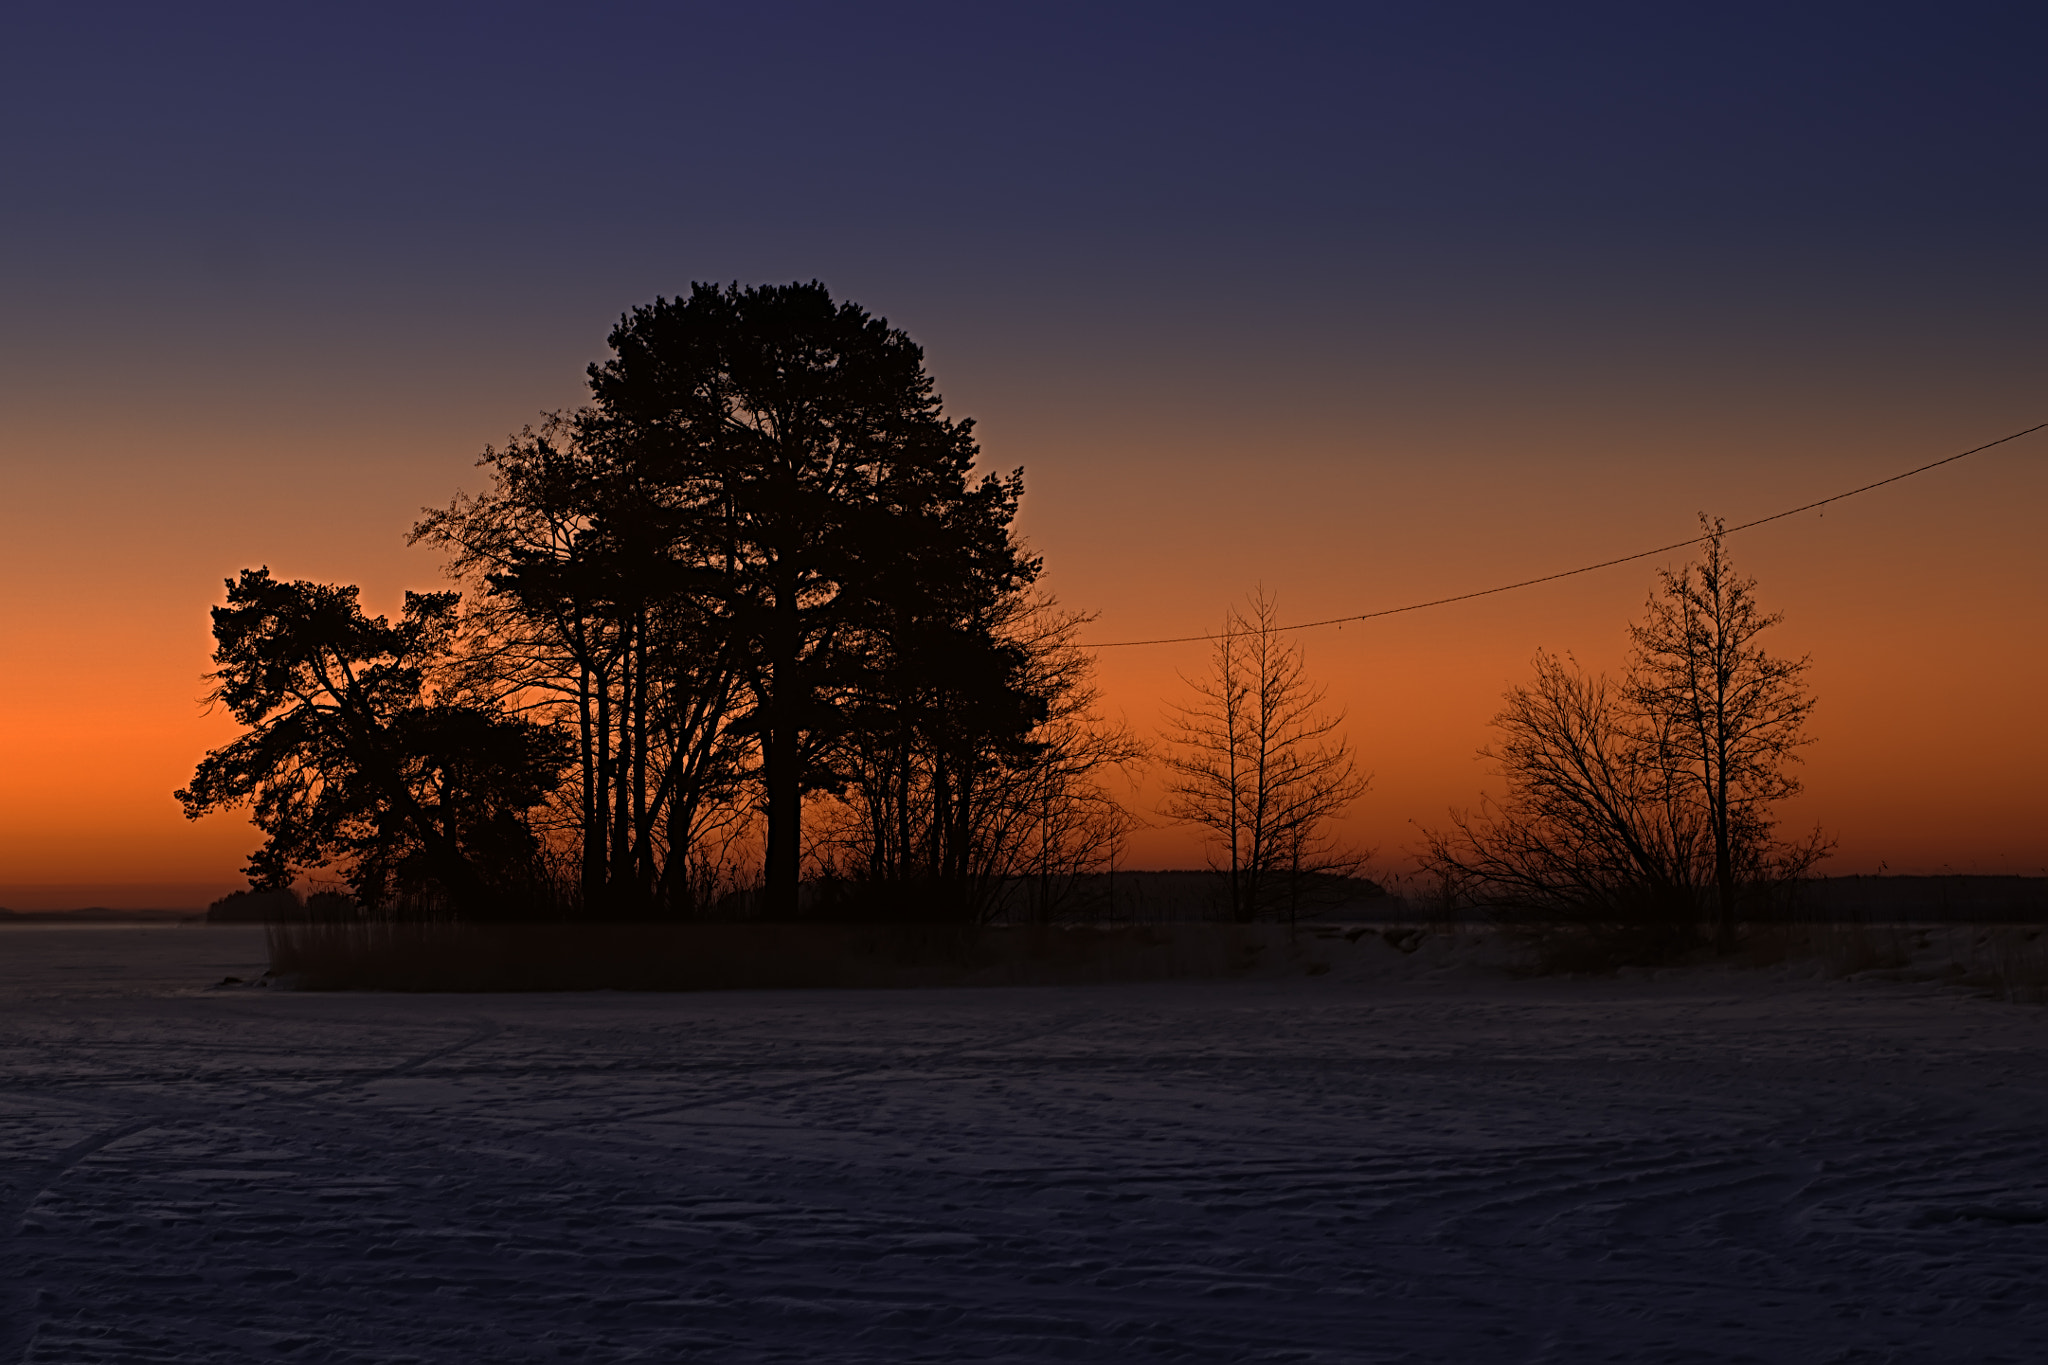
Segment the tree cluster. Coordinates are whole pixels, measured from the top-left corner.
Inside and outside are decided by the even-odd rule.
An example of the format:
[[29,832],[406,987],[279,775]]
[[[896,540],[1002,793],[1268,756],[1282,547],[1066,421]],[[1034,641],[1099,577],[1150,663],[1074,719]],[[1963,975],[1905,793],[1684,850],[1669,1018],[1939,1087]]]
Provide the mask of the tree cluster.
[[[363,613],[355,589],[242,572],[214,612],[214,692],[245,733],[205,757],[179,798],[189,816],[247,805],[266,840],[247,868],[255,889],[284,889],[306,870],[336,865],[360,905],[475,917],[568,914],[607,919],[844,914],[864,918],[1060,917],[1082,875],[1113,863],[1137,820],[1111,793],[1110,774],[1148,758],[1152,746],[1099,717],[1081,625],[1038,587],[1041,565],[1014,535],[1022,475],[979,474],[972,422],[947,418],[912,339],[815,284],[753,288],[700,286],[625,314],[589,375],[590,403],[546,418],[482,459],[489,486],[424,515],[411,538],[441,550],[461,591],[409,595],[397,623]],[[1615,681],[1545,653],[1493,721],[1504,794],[1426,834],[1420,862],[1447,890],[1529,918],[1648,927],[1678,945],[1707,925],[1725,949],[1742,914],[1826,855],[1825,840],[1780,841],[1773,808],[1800,789],[1793,771],[1813,708],[1802,660],[1775,657],[1761,639],[1777,623],[1726,559],[1719,523],[1705,523],[1700,560],[1662,574]],[[1270,596],[1227,613],[1208,662],[1163,731],[1164,816],[1204,830],[1236,921],[1300,913],[1305,888],[1340,883],[1364,863],[1333,831],[1369,784]]]
[[1720,949],[1732,948],[1739,919],[1809,871],[1830,849],[1818,831],[1798,843],[1779,839],[1773,806],[1801,790],[1793,765],[1799,758],[1815,702],[1802,683],[1809,661],[1772,655],[1759,638],[1783,619],[1757,605],[1754,580],[1736,574],[1723,548],[1721,524],[1702,519],[1704,552],[1696,562],[1661,572],[1642,621],[1630,627],[1630,661],[1620,680],[1587,674],[1569,659],[1539,652],[1533,682],[1510,689],[1493,723],[1498,739],[1481,753],[1495,762],[1506,792],[1475,811],[1453,812],[1448,828],[1426,831],[1420,867],[1455,892],[1527,919],[1638,930],[1652,952],[1683,948],[1706,926]]
[[[610,335],[611,358],[589,368],[590,404],[549,418],[483,459],[491,487],[425,516],[412,537],[443,550],[465,593],[410,599],[405,624],[357,623],[386,690],[358,701],[310,640],[279,636],[253,652],[241,642],[236,594],[259,583],[309,606],[354,593],[245,573],[216,617],[218,694],[252,733],[207,757],[184,799],[189,815],[249,800],[269,841],[253,865],[266,882],[331,859],[343,861],[366,904],[388,899],[400,863],[456,904],[475,905],[551,854],[554,899],[603,918],[703,914],[720,892],[750,882],[739,859],[758,850],[757,914],[795,916],[805,863],[948,917],[985,913],[991,883],[1028,860],[1070,868],[1093,859],[1122,819],[1101,784],[1105,767],[1137,757],[1140,746],[1090,714],[1086,659],[1071,645],[1073,623],[1034,589],[1041,567],[1012,534],[1022,474],[976,476],[972,423],[945,417],[918,347],[903,333],[815,284],[756,288],[694,286],[689,296],[633,309]],[[382,742],[491,755],[520,739],[530,767],[493,758],[480,774],[432,778],[478,788],[438,805],[420,771],[356,754],[357,713],[374,716]],[[242,654],[314,681],[243,705]],[[366,774],[340,812],[307,800],[341,760]],[[427,654],[447,684],[431,705],[420,691]],[[527,841],[502,850],[489,839],[516,825]],[[465,800],[491,818],[472,829]]]

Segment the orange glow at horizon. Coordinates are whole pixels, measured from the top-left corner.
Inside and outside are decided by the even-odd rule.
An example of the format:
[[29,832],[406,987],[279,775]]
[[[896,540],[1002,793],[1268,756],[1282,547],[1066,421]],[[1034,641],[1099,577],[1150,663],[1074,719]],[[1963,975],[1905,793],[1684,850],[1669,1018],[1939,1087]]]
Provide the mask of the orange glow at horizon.
[[[1084,641],[1204,632],[1255,584],[1274,592],[1288,621],[1342,615],[1510,581],[1680,538],[1701,508],[1740,521],[1884,476],[2025,423],[1971,415],[1968,393],[1919,415],[1831,431],[1821,415],[1762,411],[1673,442],[1644,411],[1554,424],[1545,442],[1525,414],[1397,422],[1354,431],[1336,416],[1299,429],[1281,450],[1249,420],[1216,423],[1197,410],[1146,433],[1004,390],[988,364],[948,390],[949,411],[977,417],[989,467],[1026,466],[1024,532],[1064,605],[1098,613]],[[473,452],[526,415],[520,406],[498,417],[440,413],[331,497],[320,480],[391,429],[391,417],[306,438],[284,420],[256,431],[196,433],[162,465],[122,464],[134,493],[94,521],[94,543],[77,543],[75,522],[22,513],[64,498],[65,459],[113,458],[163,436],[116,421],[89,448],[51,428],[9,455],[27,495],[9,514],[7,642],[0,679],[0,906],[191,903],[234,888],[256,833],[237,815],[186,823],[170,794],[235,727],[200,704],[210,649],[206,611],[235,570],[264,563],[281,575],[360,583],[371,611],[396,611],[402,589],[441,587],[435,560],[400,539],[419,509],[478,484]],[[1771,633],[1776,652],[1810,655],[1819,708],[1802,772],[1807,791],[1780,812],[1791,829],[1821,825],[1841,840],[1831,872],[2048,871],[2048,730],[2037,701],[2048,672],[2048,542],[2034,525],[2048,489],[2048,439],[2040,436],[1887,490],[1730,539],[1731,554],[1784,624]],[[1572,653],[1589,668],[1615,668],[1655,575],[1649,560],[1515,593],[1298,636],[1374,783],[1347,824],[1383,877],[1402,873],[1417,832],[1492,783],[1476,754],[1503,688],[1524,678],[1536,648]],[[1190,644],[1099,652],[1103,707],[1149,737],[1207,647]],[[1157,818],[1130,841],[1129,866],[1201,866],[1200,839]],[[1144,780],[1131,795],[1142,814],[1157,803]]]

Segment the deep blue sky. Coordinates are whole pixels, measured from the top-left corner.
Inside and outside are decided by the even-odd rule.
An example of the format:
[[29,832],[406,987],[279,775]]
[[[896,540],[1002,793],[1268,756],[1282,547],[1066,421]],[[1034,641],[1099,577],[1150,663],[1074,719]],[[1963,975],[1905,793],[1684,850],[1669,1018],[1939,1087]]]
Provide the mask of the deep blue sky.
[[2038,5],[1748,6],[1704,6],[879,6],[347,6],[313,16],[276,7],[53,7],[12,20],[0,80],[6,286],[40,301],[83,289],[96,305],[183,279],[199,288],[277,276],[351,292],[468,287],[527,279],[529,297],[500,307],[544,307],[564,280],[602,280],[685,249],[722,261],[857,253],[873,267],[995,290],[1109,293],[1189,309],[1203,295],[1261,312],[1260,296],[1384,287],[1413,269],[1523,281],[1532,272],[1697,270],[1703,275],[2028,270],[2048,222],[2048,128],[2039,63],[2048,16]]
[[257,404],[510,402],[527,411],[574,400],[576,375],[621,309],[695,280],[821,278],[942,347],[957,338],[951,386],[996,366],[1102,408],[1139,394],[1202,406],[1222,388],[1326,391],[1335,375],[1545,370],[1559,353],[1596,357],[1635,384],[1747,354],[1766,373],[1812,362],[1854,371],[1923,368],[1928,345],[1961,364],[1995,367],[2036,335],[2048,272],[2048,102],[2038,68],[2048,10],[2014,6],[1384,6],[1374,7],[560,6],[49,9],[15,19],[0,72],[0,403],[111,386],[129,403],[209,409],[236,375]]

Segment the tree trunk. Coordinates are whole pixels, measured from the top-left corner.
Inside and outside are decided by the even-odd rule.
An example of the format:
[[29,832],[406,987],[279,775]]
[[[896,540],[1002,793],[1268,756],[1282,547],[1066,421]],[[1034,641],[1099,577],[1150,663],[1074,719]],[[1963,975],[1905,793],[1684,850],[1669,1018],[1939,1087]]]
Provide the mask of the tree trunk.
[[597,698],[597,744],[596,761],[597,783],[594,800],[595,822],[598,849],[597,862],[599,874],[596,896],[586,904],[586,911],[594,911],[601,915],[608,911],[614,867],[611,857],[611,819],[616,756],[614,744],[612,705],[612,680],[608,669],[599,676]]
[[647,614],[644,605],[636,609],[633,625],[634,649],[632,726],[634,734],[634,758],[631,783],[633,861],[636,915],[646,915],[650,909],[654,893],[655,873],[647,795],[649,750],[650,744],[648,674],[652,656],[647,644]]
[[582,852],[581,896],[583,907],[591,907],[600,900],[603,878],[603,833],[600,815],[602,786],[596,754],[598,720],[593,714],[593,674],[587,662],[579,660],[578,690],[579,756],[582,783],[581,802],[583,847]]
[[1736,945],[1736,891],[1731,847],[1732,835],[1725,769],[1719,778],[1714,796],[1716,809],[1714,822],[1715,842],[1715,878],[1717,903],[1716,926],[1716,950],[1723,954],[1733,953]]
[[801,785],[798,714],[798,661],[799,643],[797,605],[793,587],[778,591],[776,602],[769,725],[764,736],[763,771],[767,819],[764,878],[765,909],[771,918],[789,920],[797,918],[801,849]]
[[618,736],[612,767],[610,859],[607,882],[606,912],[615,917],[625,910],[632,888],[631,808],[630,799],[638,737],[633,726],[633,702],[637,671],[629,622],[622,630],[620,665],[620,695],[617,705],[616,727]]

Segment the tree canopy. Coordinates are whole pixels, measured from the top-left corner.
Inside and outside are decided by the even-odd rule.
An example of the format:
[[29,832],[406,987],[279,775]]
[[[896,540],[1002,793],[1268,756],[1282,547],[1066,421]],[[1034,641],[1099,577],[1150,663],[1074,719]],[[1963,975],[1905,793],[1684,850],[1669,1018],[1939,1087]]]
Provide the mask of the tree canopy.
[[459,600],[455,593],[409,594],[399,623],[364,614],[355,588],[273,579],[267,569],[245,570],[227,585],[227,603],[212,610],[216,647],[213,698],[246,728],[244,735],[204,756],[189,786],[176,794],[189,818],[247,803],[266,841],[246,870],[259,889],[286,887],[296,872],[341,860],[351,884],[366,903],[385,904],[395,896],[433,894],[473,914],[521,906],[529,893],[537,841],[522,817],[556,786],[564,748],[548,729],[432,685],[432,674],[449,657]]
[[[772,912],[794,913],[802,850],[803,793],[832,784],[832,759],[846,736],[862,674],[912,661],[923,668],[968,648],[999,600],[1031,583],[1039,568],[1009,537],[1022,477],[973,479],[972,423],[946,419],[917,345],[905,334],[814,284],[754,288],[695,286],[688,297],[633,309],[610,335],[613,358],[589,369],[594,403],[584,422],[596,441],[625,456],[648,484],[660,487],[687,558],[703,569],[693,586],[713,601],[734,647],[729,651],[746,704],[734,721],[757,746],[765,825],[764,891]],[[976,679],[1000,690],[1010,681],[998,668]]]
[[[471,592],[481,649],[470,658],[474,688],[573,736],[574,826],[582,901],[615,914],[691,912],[728,873],[733,832],[760,819],[765,910],[795,914],[808,803],[837,804],[832,833],[839,871],[900,883],[944,884],[972,900],[969,868],[993,866],[972,847],[988,835],[996,776],[1049,760],[1053,719],[1076,672],[1043,665],[1028,604],[1041,566],[1013,536],[1022,473],[977,475],[972,423],[946,417],[918,347],[903,333],[813,283],[753,288],[704,286],[629,311],[608,338],[612,357],[589,368],[590,404],[546,420],[485,460],[493,486],[423,518],[413,537],[442,547]],[[856,859],[846,838],[863,821],[868,834]]]

